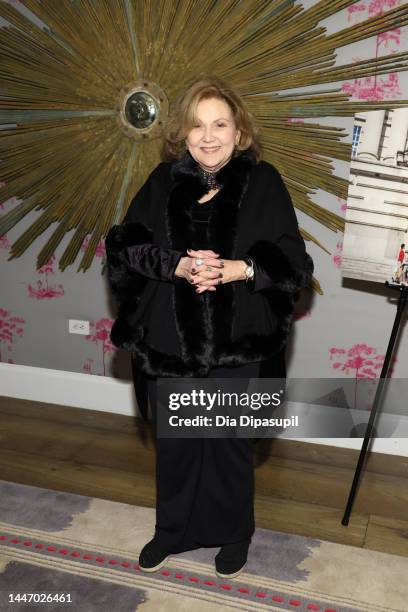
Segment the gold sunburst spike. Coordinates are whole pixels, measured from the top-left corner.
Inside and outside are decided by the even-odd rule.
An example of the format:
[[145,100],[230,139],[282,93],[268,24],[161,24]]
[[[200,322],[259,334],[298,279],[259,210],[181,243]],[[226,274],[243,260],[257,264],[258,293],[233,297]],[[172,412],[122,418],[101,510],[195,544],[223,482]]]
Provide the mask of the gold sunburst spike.
[[343,81],[351,78],[356,79],[362,76],[368,77],[373,76],[378,76],[390,73],[390,65],[393,73],[406,71],[408,68],[408,52],[402,52],[400,53],[394,53],[390,56],[386,56],[365,60],[357,61],[351,64],[346,64],[337,66],[317,74],[313,74],[309,77],[309,84],[312,84],[313,78],[316,85],[319,81],[324,83]]
[[320,283],[313,275],[311,283],[311,287],[313,290],[321,295],[323,295],[323,291],[321,287]]
[[[76,133],[72,141],[72,149],[68,152],[65,143],[61,140],[59,146],[54,148],[47,164],[40,163],[31,174],[37,184],[43,188],[47,187],[47,201],[42,204],[43,213],[12,246],[11,257],[17,256],[26,250],[29,244],[45,231],[51,223],[62,217],[67,232],[85,215],[90,219],[100,214],[103,203],[102,196],[106,190],[106,185],[110,177],[109,172],[112,158],[119,145],[118,138],[111,138],[111,143],[106,139],[103,129],[98,140],[98,126],[88,124],[88,133],[83,131],[83,126],[76,126]],[[95,176],[94,167],[100,163],[100,172]],[[33,161],[37,160],[34,148]],[[41,262],[45,263],[48,259],[43,260],[41,255]]]
[[[124,205],[120,216],[118,222],[122,220],[127,211],[132,199],[137,193],[146,180],[151,171],[160,161],[160,140],[154,139],[144,144],[143,149],[139,146],[133,145],[135,154],[133,158],[129,160],[129,165],[123,179],[122,192],[124,195]],[[101,219],[100,229],[101,235],[105,236],[112,224],[112,220],[111,215],[106,215],[104,219]],[[85,257],[79,268],[85,271],[92,261],[90,257],[88,261]]]
[[[14,182],[15,194],[21,197],[22,192],[28,193],[46,185],[58,185],[61,180],[70,180],[72,185],[76,183],[71,176],[65,174],[61,165],[69,163],[70,158],[79,159],[81,155],[86,156],[89,146],[89,153],[92,154],[93,143],[98,144],[98,122],[90,119],[79,122],[75,120],[65,120],[63,128],[60,121],[29,124],[17,128],[18,136],[14,138],[14,149],[4,149],[3,165],[7,182],[3,190],[7,193],[10,185]],[[0,141],[7,145],[7,139]],[[68,142],[72,147],[67,146]]]
[[319,241],[311,234],[308,232],[303,228],[299,228],[301,234],[305,241],[309,242],[309,241],[313,242],[328,254],[332,253]]

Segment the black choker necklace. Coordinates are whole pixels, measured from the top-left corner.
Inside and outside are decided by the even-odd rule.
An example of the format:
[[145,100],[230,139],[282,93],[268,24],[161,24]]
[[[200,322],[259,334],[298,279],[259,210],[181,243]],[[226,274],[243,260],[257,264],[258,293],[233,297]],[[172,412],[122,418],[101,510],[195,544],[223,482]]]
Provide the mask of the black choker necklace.
[[213,189],[217,189],[221,188],[221,186],[217,181],[216,177],[217,173],[204,170],[200,165],[199,167],[199,171],[202,179],[205,184],[209,190]]

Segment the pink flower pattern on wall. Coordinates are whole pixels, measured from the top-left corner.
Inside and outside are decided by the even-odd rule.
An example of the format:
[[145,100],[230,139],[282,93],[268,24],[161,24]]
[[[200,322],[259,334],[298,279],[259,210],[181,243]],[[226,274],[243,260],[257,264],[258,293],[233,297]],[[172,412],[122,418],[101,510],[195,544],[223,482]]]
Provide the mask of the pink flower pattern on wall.
[[351,371],[355,371],[355,378],[368,378],[373,379],[378,377],[384,361],[384,355],[378,355],[375,348],[363,343],[359,343],[354,345],[349,349],[335,347],[329,348],[330,360],[331,362],[335,356],[337,358],[332,365],[333,369],[341,371],[348,375]]
[[339,197],[337,197],[337,201],[339,205],[340,210],[342,213],[346,213],[347,207],[347,201]]
[[401,4],[401,0],[370,0],[367,4],[368,16],[371,18],[382,14],[387,10],[389,10],[398,6]]
[[365,2],[358,2],[347,8],[348,16],[348,21],[351,21],[355,13],[356,14],[361,14],[365,12],[367,7]]
[[[332,260],[334,264],[337,268],[341,268],[342,260],[343,241],[341,240],[336,243],[336,253],[332,256]],[[341,212],[344,217],[347,207],[347,202],[343,199],[337,196],[337,201]]]
[[[403,94],[400,87],[398,73],[391,73],[386,75],[367,77],[344,82],[342,88],[344,92],[358,99],[363,99],[369,101],[375,101],[398,97]],[[348,21],[358,21],[360,17],[364,19],[375,17],[381,15],[385,12],[400,5],[402,0],[372,0],[370,1],[357,3],[347,8],[348,16]],[[382,46],[384,54],[393,53],[398,50],[401,43],[401,28],[396,28],[389,31],[377,35],[375,45],[375,54],[378,58]],[[361,58],[353,58],[353,61],[357,61]]]
[[62,284],[54,285],[49,284],[48,276],[56,273],[54,269],[56,257],[53,254],[48,261],[38,270],[38,274],[44,275],[44,280],[38,279],[35,287],[30,284],[28,286],[28,297],[39,300],[46,299],[51,299],[61,297],[66,293]]
[[[95,251],[95,257],[103,257],[105,253],[105,244],[103,239],[101,239],[98,244]],[[81,246],[81,251],[85,252],[87,249],[89,245],[90,239],[88,236],[83,242]]]
[[[11,357],[13,345],[16,336],[21,338],[24,333],[24,327],[25,321],[22,317],[14,316],[6,309],[0,308],[0,362],[9,363],[14,363]],[[4,344],[7,348],[8,358],[5,357]]]
[[342,257],[343,241],[338,241],[336,245],[336,252],[333,256],[332,258],[334,265],[338,268],[340,268],[342,263]]
[[[115,352],[117,350],[110,340],[110,333],[114,320],[109,318],[101,318],[96,321],[90,323],[90,327],[93,332],[85,336],[86,340],[93,342],[99,347],[100,345],[102,352],[102,360],[103,368],[102,375],[106,375],[106,370],[105,355]],[[88,373],[92,373],[92,369],[93,359],[87,359],[84,363],[83,370]]]
[[398,6],[401,4],[401,0],[366,0],[368,1],[357,2],[347,8],[348,20],[351,21],[354,15],[359,15],[363,16],[363,13],[367,13],[368,17],[371,18],[383,14],[387,10],[389,10]]
[[369,101],[373,101],[384,100],[388,98],[395,98],[402,94],[399,84],[398,73],[390,73],[389,75],[381,76],[366,77],[361,79],[356,79],[351,82],[345,82],[342,87],[342,90],[349,95],[356,97],[354,98],[363,99]]
[[[385,355],[378,354],[375,348],[364,343],[358,343],[347,349],[336,347],[329,348],[330,361],[332,361],[332,368],[343,373],[348,376],[352,372],[356,381],[354,401],[354,407],[356,407],[357,395],[357,383],[361,380],[370,380],[375,381],[380,375],[384,363]],[[392,375],[394,365],[396,361],[396,357],[392,357],[388,376]],[[374,394],[375,386],[371,390],[371,394]],[[371,409],[370,405],[366,408]]]
[[7,234],[3,234],[5,235],[0,236],[0,249],[9,250],[11,245],[9,240]]

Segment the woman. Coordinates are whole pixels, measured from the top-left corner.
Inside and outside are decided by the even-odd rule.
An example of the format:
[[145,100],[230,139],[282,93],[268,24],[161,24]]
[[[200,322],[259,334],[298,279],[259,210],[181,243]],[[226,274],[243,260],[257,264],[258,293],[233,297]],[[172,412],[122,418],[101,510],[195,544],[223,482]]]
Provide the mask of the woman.
[[[131,352],[136,392],[140,409],[147,418],[146,382],[153,413],[156,407],[155,384],[156,377],[212,377],[235,378],[238,385],[250,377],[285,377],[284,353],[296,294],[310,283],[313,264],[305,249],[289,194],[278,172],[271,164],[260,160],[260,149],[252,119],[240,96],[221,79],[212,77],[193,83],[178,103],[165,135],[164,161],[156,167],[131,203],[123,223],[112,227],[106,238],[109,282],[118,306],[118,315],[111,332],[112,343]],[[221,546],[215,560],[217,574],[222,577],[236,577],[243,569],[254,529],[252,441],[248,439],[172,439],[158,438],[156,442],[156,474],[157,496],[155,537],[140,551],[139,564],[142,570],[155,571],[165,563],[167,555],[202,546]]]

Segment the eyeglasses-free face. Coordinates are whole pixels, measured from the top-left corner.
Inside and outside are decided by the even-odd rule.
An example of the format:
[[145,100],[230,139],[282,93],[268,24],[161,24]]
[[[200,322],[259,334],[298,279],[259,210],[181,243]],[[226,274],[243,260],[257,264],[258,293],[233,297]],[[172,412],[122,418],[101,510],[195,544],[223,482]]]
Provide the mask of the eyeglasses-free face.
[[228,162],[232,155],[235,147],[239,143],[240,135],[240,130],[237,130],[233,114],[229,105],[223,100],[216,98],[202,99],[197,105],[196,114],[196,124],[189,132],[186,139],[186,145],[191,155],[205,170],[212,171],[216,171]]

